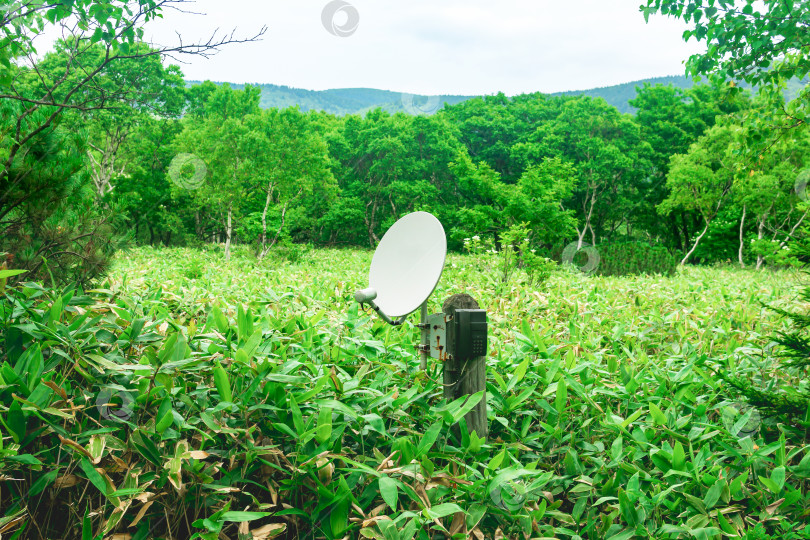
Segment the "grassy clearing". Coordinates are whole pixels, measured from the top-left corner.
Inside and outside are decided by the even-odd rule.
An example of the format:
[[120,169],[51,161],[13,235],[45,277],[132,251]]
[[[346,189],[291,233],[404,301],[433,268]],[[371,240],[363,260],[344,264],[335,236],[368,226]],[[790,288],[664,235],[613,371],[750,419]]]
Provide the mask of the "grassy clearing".
[[14,292],[1,318],[9,353],[2,390],[3,443],[0,509],[31,537],[101,536],[125,531],[137,538],[166,537],[237,538],[450,538],[700,538],[786,536],[808,517],[809,455],[804,435],[734,407],[713,373],[720,365],[753,372],[766,382],[782,376],[773,366],[769,336],[785,326],[760,304],[790,305],[800,277],[797,273],[688,268],[673,277],[590,277],[560,270],[541,288],[527,287],[519,274],[508,284],[498,282],[498,269],[487,259],[452,255],[430,308],[433,313],[448,295],[469,291],[488,309],[492,328],[488,376],[490,439],[448,437],[448,426],[464,416],[463,404],[442,402],[439,365],[421,374],[413,348],[418,333],[411,323],[395,330],[357,309],[350,295],[364,283],[371,252],[327,250],[296,252],[260,264],[239,253],[227,264],[217,251],[142,248],[119,255],[107,281],[83,295],[29,288]]

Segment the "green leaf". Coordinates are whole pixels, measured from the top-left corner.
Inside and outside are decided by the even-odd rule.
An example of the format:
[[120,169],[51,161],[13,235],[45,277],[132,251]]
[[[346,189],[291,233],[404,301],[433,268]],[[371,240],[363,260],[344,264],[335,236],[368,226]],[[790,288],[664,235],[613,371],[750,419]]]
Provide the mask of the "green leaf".
[[555,400],[555,408],[560,416],[563,412],[567,404],[567,388],[565,380],[561,378],[558,382]]
[[775,482],[768,478],[763,476],[758,476],[758,480],[775,495],[778,495],[781,489]]
[[97,471],[87,458],[82,458],[79,465],[86,475],[88,479],[100,492],[106,496],[108,492],[107,485],[100,473]]
[[20,455],[15,455],[5,456],[5,459],[12,461],[34,466],[41,466],[42,462],[35,457],[29,454],[24,454]]
[[611,446],[611,455],[614,461],[618,462],[621,458],[623,447],[623,440],[622,436],[618,436],[614,441]]
[[507,387],[507,391],[511,391],[524,377],[529,365],[529,356],[521,362],[510,379]]
[[294,427],[296,432],[300,435],[305,432],[305,426],[303,421],[303,417],[294,395],[290,394],[290,409],[292,414],[293,422]]
[[685,466],[686,462],[685,453],[684,449],[680,441],[677,441],[673,449],[672,466],[675,470],[682,471],[686,470]]
[[273,512],[258,512],[236,511],[229,511],[222,514],[219,518],[220,521],[229,522],[247,522],[273,515]]
[[620,488],[618,492],[619,504],[621,513],[625,521],[630,525],[635,526],[637,522],[637,515],[633,503],[629,499],[625,491]]
[[424,512],[429,519],[438,519],[464,511],[461,507],[456,504],[450,503],[444,503],[424,509]]
[[430,426],[423,436],[421,438],[418,445],[416,455],[417,458],[428,452],[440,434],[441,430],[443,426],[443,422],[439,421]]
[[40,493],[51,484],[52,484],[58,475],[59,471],[57,470],[53,470],[39,477],[32,485],[28,492],[28,497],[34,497]]
[[158,434],[162,434],[172,424],[173,420],[172,408],[169,408],[160,420],[156,423],[155,429]]
[[395,480],[387,476],[381,476],[378,482],[381,495],[383,499],[393,512],[397,510],[398,496],[398,486]]
[[719,479],[714,483],[708,491],[704,499],[704,503],[707,509],[709,510],[713,508],[719,499],[723,491],[727,484],[724,479]]
[[780,492],[784,486],[786,473],[785,467],[778,467],[773,470],[770,479],[778,489]]
[[488,470],[493,471],[499,468],[504,459],[506,455],[506,450],[504,449],[491,459],[487,467]]
[[660,425],[665,426],[667,425],[667,419],[665,415],[659,407],[655,403],[649,402],[649,408],[650,414],[655,422]]
[[14,270],[8,269],[10,270],[0,270],[0,279],[6,279],[6,278],[22,274],[27,272],[27,270]]
[[328,407],[322,407],[319,412],[317,428],[315,434],[316,441],[320,444],[323,444],[330,439],[332,432],[332,409]]

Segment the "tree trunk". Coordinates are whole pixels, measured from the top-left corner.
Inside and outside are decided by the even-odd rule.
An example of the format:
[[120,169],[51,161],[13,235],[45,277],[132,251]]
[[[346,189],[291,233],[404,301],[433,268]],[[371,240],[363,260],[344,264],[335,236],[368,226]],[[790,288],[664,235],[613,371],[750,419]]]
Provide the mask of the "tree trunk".
[[738,256],[739,262],[741,267],[745,267],[743,258],[744,240],[744,226],[746,215],[746,204],[743,208],[743,213],[741,219],[739,233],[739,249]]
[[670,225],[671,229],[671,233],[676,244],[677,250],[682,253],[684,248],[681,239],[681,232],[678,228],[677,220],[674,216],[670,215],[668,218]]
[[282,208],[281,221],[273,239],[268,246],[261,251],[259,258],[260,260],[266,256],[279,239],[284,227],[286,215],[290,201],[287,201]]
[[271,201],[272,192],[272,188],[270,185],[267,192],[266,201],[262,214],[262,219],[261,217],[262,224],[261,247],[259,257],[259,261],[267,254],[268,250],[266,247],[266,236],[267,227],[266,218],[269,206]]
[[232,232],[232,205],[229,205],[227,214],[226,227],[225,257],[227,262],[230,258],[230,251]]
[[586,214],[585,223],[583,224],[583,228],[581,232],[577,228],[578,236],[577,249],[582,249],[584,242],[584,237],[590,227],[592,238],[595,244],[595,235],[592,228],[591,223],[592,216],[596,198],[596,192],[595,190],[589,198],[590,205],[587,213]]
[[691,242],[691,237],[686,215],[685,212],[681,212],[680,216],[681,220],[681,226],[683,234],[684,240],[683,245],[683,249],[686,250]]
[[370,245],[372,249],[376,247],[377,243],[379,243],[379,239],[374,231],[376,224],[375,218],[378,205],[378,201],[376,200],[368,202],[366,207],[372,206],[370,218],[367,211],[364,219],[367,229]]
[[703,230],[697,238],[696,238],[692,247],[682,260],[680,264],[685,265],[689,258],[693,253],[697,247],[700,241],[704,236],[707,232],[709,227],[709,222],[707,222]]
[[[760,220],[758,227],[758,239],[761,240],[764,236],[765,218]],[[760,270],[764,261],[764,257],[758,253],[757,258],[756,270]]]
[[[103,149],[98,147],[91,143],[88,143],[90,147],[87,151],[89,162],[90,175],[94,184],[97,200],[101,200],[105,195],[113,191],[114,187],[111,182],[112,178],[117,174],[123,174],[124,170],[123,165],[116,171],[116,162],[119,149],[121,145],[127,136],[127,132],[117,128],[114,133],[107,133],[105,139]],[[101,155],[98,160],[93,153],[93,149]]]

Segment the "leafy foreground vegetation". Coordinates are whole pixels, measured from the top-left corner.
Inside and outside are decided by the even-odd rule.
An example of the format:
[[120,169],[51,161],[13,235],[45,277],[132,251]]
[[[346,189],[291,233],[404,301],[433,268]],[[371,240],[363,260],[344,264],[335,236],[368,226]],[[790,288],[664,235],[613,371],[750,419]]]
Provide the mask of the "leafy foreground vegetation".
[[449,426],[464,416],[463,404],[443,402],[440,367],[432,362],[427,373],[420,372],[413,347],[419,333],[412,322],[394,329],[357,309],[350,296],[364,281],[371,253],[331,250],[273,252],[261,262],[239,250],[226,262],[217,246],[207,250],[141,248],[118,256],[110,276],[91,291],[51,290],[29,283],[7,290],[0,306],[0,420],[0,533],[12,538],[211,538],[617,538],[808,538],[798,531],[809,514],[810,451],[804,434],[729,401],[715,373],[722,368],[789,385],[792,381],[773,364],[771,335],[788,325],[758,302],[789,308],[799,279],[796,273],[685,267],[672,277],[592,277],[557,269],[541,288],[530,287],[521,274],[504,283],[485,257],[451,256],[430,310],[451,294],[471,291],[488,310],[492,327],[487,390],[490,438],[452,438]]

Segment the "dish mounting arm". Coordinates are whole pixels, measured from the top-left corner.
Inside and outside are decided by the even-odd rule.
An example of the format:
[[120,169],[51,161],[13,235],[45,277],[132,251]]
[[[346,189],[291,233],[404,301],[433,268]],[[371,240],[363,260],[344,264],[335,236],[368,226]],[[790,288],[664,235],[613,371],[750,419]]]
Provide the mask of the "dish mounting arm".
[[397,319],[392,319],[379,308],[373,300],[377,297],[377,291],[371,287],[359,290],[355,292],[354,297],[357,302],[362,305],[367,304],[387,323],[393,326],[399,326],[403,324],[407,317],[407,314]]

